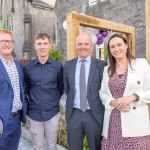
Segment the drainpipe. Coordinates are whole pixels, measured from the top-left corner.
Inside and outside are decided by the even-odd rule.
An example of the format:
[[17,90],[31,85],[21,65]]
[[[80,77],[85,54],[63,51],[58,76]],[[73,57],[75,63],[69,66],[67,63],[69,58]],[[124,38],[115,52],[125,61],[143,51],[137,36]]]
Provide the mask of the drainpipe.
[[0,19],[2,19],[2,4],[3,2],[2,1],[4,0],[0,0]]
[[15,13],[13,12],[15,12],[14,5],[14,0],[12,0],[12,5],[11,12]]

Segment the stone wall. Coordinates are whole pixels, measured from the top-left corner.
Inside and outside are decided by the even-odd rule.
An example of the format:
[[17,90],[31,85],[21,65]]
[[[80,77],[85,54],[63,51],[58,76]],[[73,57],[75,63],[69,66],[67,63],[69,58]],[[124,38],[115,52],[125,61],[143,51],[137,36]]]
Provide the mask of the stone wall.
[[66,56],[67,55],[66,52],[67,47],[66,36],[66,31],[63,27],[63,23],[66,19],[66,15],[68,12],[75,11],[80,12],[84,11],[83,8],[86,7],[86,3],[85,2],[87,1],[83,0],[82,1],[80,0],[57,0],[55,8],[56,10],[56,17],[57,15],[56,24],[56,43],[57,47],[61,52],[62,53]]
[[86,15],[93,16],[103,19],[109,20],[115,22],[136,27],[136,42],[137,56],[140,57],[144,57],[146,56],[146,52],[145,31],[145,4],[143,1],[139,0],[123,0],[125,1],[119,0],[107,0],[103,1],[97,0],[97,4],[90,7],[89,6],[88,0],[58,0],[56,4],[57,24],[57,43],[58,47],[62,52],[66,53],[66,32],[63,28],[62,26],[63,22],[66,18],[66,14],[72,11],[76,11],[79,13],[85,13]]
[[[11,12],[12,6],[12,0],[3,0],[2,13],[6,22],[6,18],[12,17],[13,30],[15,45],[15,54],[18,58],[22,59],[21,58],[31,59],[36,56],[35,55],[35,54],[33,46],[33,39],[36,33],[40,32],[44,32],[48,33],[51,37],[52,38],[52,42],[55,43],[55,13],[54,9],[50,9],[34,5],[30,2],[27,0],[14,0],[14,12]],[[24,55],[23,51],[23,47],[25,38],[24,23],[24,18],[25,14],[31,15],[32,21],[32,30],[31,37],[32,35],[31,49],[29,53],[30,54]]]
[[[46,9],[42,9],[35,7],[34,8],[31,4],[29,8],[29,13],[32,14],[32,38],[33,36],[32,41],[33,44],[34,42],[34,37],[37,33],[41,32],[45,32],[49,34],[51,38],[52,45],[55,45],[55,14],[54,10],[50,10],[52,11]],[[35,56],[35,52],[34,50],[32,56]]]

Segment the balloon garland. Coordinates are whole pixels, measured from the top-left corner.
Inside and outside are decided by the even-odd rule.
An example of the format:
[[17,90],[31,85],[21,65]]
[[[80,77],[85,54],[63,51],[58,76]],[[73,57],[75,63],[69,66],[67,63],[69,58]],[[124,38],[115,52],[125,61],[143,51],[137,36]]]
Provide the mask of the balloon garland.
[[105,37],[107,37],[108,33],[108,31],[104,30],[100,30],[98,34],[96,34],[97,40],[96,44],[99,45],[101,45],[103,42]]

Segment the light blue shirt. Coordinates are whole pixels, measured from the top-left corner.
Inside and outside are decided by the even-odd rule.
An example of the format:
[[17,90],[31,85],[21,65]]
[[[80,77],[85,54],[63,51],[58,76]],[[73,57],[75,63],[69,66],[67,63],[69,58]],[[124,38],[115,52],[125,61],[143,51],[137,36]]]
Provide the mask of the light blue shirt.
[[[79,57],[78,56],[77,64],[76,64],[75,79],[75,95],[74,104],[74,108],[76,108],[80,109],[80,72],[81,62],[82,64],[81,60],[83,60]],[[89,56],[89,57],[84,60],[86,60],[85,63],[85,74],[86,88],[87,90],[88,80],[89,75],[91,60],[91,56]],[[87,109],[91,109],[90,108],[87,100]]]

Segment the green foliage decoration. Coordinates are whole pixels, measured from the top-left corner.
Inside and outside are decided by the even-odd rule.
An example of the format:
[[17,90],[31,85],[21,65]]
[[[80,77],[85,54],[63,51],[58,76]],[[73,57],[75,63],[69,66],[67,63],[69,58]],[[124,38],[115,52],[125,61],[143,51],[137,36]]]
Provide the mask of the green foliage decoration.
[[86,136],[84,138],[84,144],[83,142],[84,147],[83,150],[89,150],[88,146],[88,142]]
[[66,125],[65,116],[65,111],[61,103],[59,103],[60,111],[61,115],[59,129],[57,141],[58,144],[68,149],[69,149],[69,147],[67,139]]
[[107,44],[105,42],[104,47],[104,60],[107,61],[108,57],[108,53]]
[[58,49],[52,48],[49,50],[49,56],[54,59],[58,61],[62,61],[63,57],[63,55],[61,55]]

